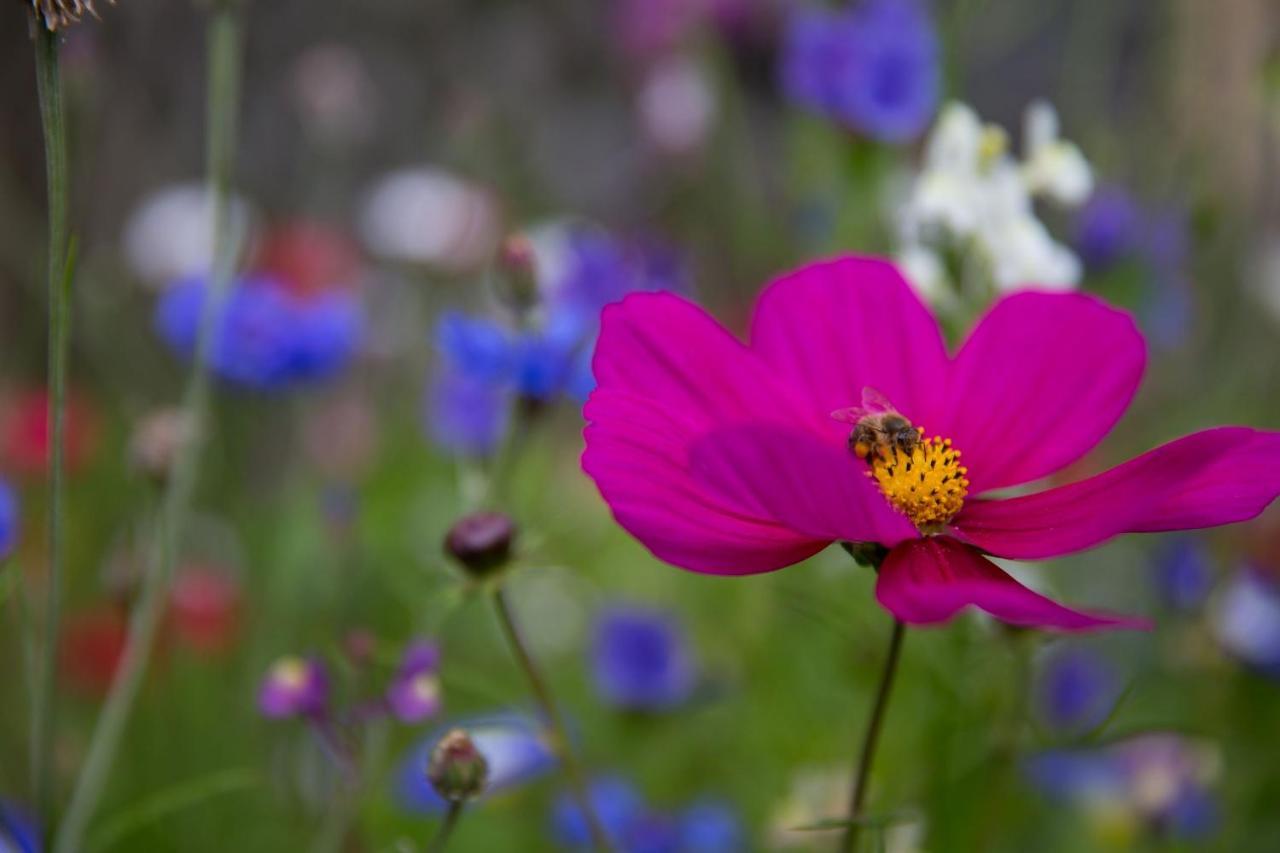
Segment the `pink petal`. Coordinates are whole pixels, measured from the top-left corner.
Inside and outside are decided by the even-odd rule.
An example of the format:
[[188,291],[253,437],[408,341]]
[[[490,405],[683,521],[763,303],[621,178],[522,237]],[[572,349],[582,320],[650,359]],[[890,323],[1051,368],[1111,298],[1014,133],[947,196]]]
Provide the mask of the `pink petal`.
[[776,280],[759,297],[753,319],[750,345],[787,380],[805,392],[813,407],[824,414],[861,403],[863,387],[872,387],[886,396],[907,417],[927,425],[943,399],[947,352],[937,323],[894,266],[884,261],[867,258],[847,257],[808,265]]
[[1004,500],[968,502],[953,524],[967,541],[988,552],[1012,558],[1033,559],[1085,550],[1121,533],[1195,529],[1246,520],[1260,513],[1280,492],[1280,434],[1239,427],[1221,427],[1183,437],[1092,478],[1031,495]]
[[774,371],[700,307],[672,293],[634,293],[604,309],[592,369],[599,388],[618,389],[653,402],[689,430],[743,421],[802,423],[824,432],[829,412],[814,410],[774,375]]
[[924,425],[951,438],[963,453],[973,493],[1036,480],[1064,467],[1095,446],[1123,414],[1136,391],[1145,366],[1145,344],[1130,316],[1088,295],[1024,292],[1003,298],[982,319],[956,355],[949,384],[948,412],[939,426]]
[[582,461],[583,469],[593,478],[619,524],[664,561],[693,571],[717,574],[746,574],[777,569],[803,560],[825,547],[829,542],[795,532],[765,515],[746,514],[692,478],[689,471],[689,433],[661,407],[619,391],[597,388],[585,409],[591,424],[585,429],[586,447]]
[[711,431],[693,445],[691,456],[692,477],[726,502],[749,516],[772,518],[791,529],[824,541],[878,542],[890,546],[919,535],[907,517],[892,508],[867,475],[867,466],[845,447],[835,446],[799,431],[767,426],[740,426]]
[[1015,625],[1069,631],[1084,631],[1102,628],[1149,628],[1144,620],[1072,610],[1024,587],[974,550],[955,540],[944,537],[931,537],[905,543],[892,550],[881,567],[876,586],[877,601],[899,619],[910,624],[932,624],[947,621],[965,607],[974,606],[1005,622]]
[[661,559],[694,571],[728,574],[752,573],[776,569],[802,560],[829,544],[795,532],[767,516],[744,513],[690,478],[689,449],[696,439],[723,424],[773,421],[825,429],[825,414],[806,413],[763,363],[701,309],[671,294],[635,294],[605,309],[593,366],[598,383],[583,413],[589,421],[582,467],[594,479],[618,522]]

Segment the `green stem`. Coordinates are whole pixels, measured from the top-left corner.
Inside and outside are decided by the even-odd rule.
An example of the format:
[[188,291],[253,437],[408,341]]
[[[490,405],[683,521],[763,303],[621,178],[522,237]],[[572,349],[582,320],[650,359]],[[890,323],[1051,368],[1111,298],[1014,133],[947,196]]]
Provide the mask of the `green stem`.
[[51,429],[48,471],[48,575],[44,621],[44,640],[31,722],[32,786],[38,816],[48,822],[52,800],[52,758],[56,713],[56,676],[63,579],[64,511],[64,451],[66,367],[69,338],[68,209],[68,177],[66,127],[56,34],[37,22],[36,57],[38,92],[44,135],[47,177],[48,225],[47,287],[49,310],[48,363],[48,419]]
[[541,710],[549,730],[551,745],[562,765],[572,794],[583,814],[595,847],[602,851],[610,851],[612,847],[589,797],[585,774],[570,746],[563,720],[548,688],[520,633],[502,587],[497,585],[493,592],[493,601],[502,629],[516,659],[526,676],[534,698]]
[[55,853],[73,853],[82,847],[82,840],[113,767],[119,745],[148,664],[155,635],[163,610],[182,532],[188,515],[197,478],[200,450],[209,413],[211,391],[207,363],[217,324],[231,284],[236,254],[230,227],[230,186],[240,85],[241,27],[235,3],[221,2],[214,7],[208,30],[208,180],[213,209],[214,256],[211,280],[201,315],[194,357],[184,397],[184,408],[194,424],[194,438],[182,445],[164,495],[156,541],[130,621],[124,654],[94,732],[84,764],[56,838]]
[[460,801],[453,801],[449,806],[442,823],[428,846],[428,853],[443,853],[452,834],[462,814],[464,803]]
[[846,853],[853,851],[857,841],[869,777],[888,700],[897,668],[905,632],[905,624],[895,618],[887,655],[873,707],[863,738],[855,769],[847,817],[848,823],[840,849]]

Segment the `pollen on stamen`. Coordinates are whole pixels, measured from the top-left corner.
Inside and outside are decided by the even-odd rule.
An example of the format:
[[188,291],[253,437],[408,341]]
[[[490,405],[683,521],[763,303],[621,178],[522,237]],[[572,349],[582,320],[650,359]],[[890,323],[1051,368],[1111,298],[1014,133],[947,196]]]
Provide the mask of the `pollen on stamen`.
[[921,429],[921,438],[909,454],[896,447],[883,447],[868,460],[871,467],[868,473],[877,483],[881,491],[894,507],[908,516],[917,527],[922,528],[944,524],[958,513],[968,492],[967,468],[959,464],[960,451],[953,448],[951,440],[936,436],[925,438]]

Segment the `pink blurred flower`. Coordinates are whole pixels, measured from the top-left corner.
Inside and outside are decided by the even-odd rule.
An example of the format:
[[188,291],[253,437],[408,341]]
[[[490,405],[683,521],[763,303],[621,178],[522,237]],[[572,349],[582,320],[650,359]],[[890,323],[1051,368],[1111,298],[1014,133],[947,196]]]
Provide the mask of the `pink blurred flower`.
[[105,696],[123,656],[127,638],[127,622],[121,609],[106,604],[69,614],[64,621],[59,651],[59,670],[67,686],[77,692],[92,697]]
[[176,575],[170,595],[169,624],[177,640],[201,655],[216,655],[229,649],[235,643],[240,619],[241,592],[239,583],[230,570],[212,566],[193,564],[183,568]]
[[[6,400],[0,413],[0,450],[6,467],[19,475],[36,476],[43,474],[48,464],[51,446],[51,430],[48,415],[49,398],[45,389],[35,389],[22,392]],[[87,462],[95,449],[98,431],[96,413],[84,398],[72,391],[67,396],[65,416],[65,463],[68,471],[74,472]]]
[[[1214,428],[1179,439],[1089,479],[1016,497],[996,498],[986,493],[1041,480],[1087,453],[1110,431],[1134,397],[1146,363],[1145,344],[1130,316],[1084,294],[1025,292],[1003,297],[980,320],[957,351],[949,354],[937,323],[894,267],[879,260],[851,257],[809,265],[772,283],[756,303],[749,344],[742,344],[699,307],[671,293],[633,294],[606,309],[593,367],[599,384],[586,406],[584,469],[593,477],[620,524],[666,561],[700,573],[741,574],[770,571],[801,561],[836,541],[875,544],[886,549],[875,588],[878,602],[898,618],[913,625],[943,622],[971,605],[1009,623],[1065,630],[1144,626],[1141,620],[1071,610],[1022,586],[986,557],[1034,560],[1082,551],[1122,534],[1208,527],[1251,518],[1280,493],[1280,434],[1239,427]],[[877,390],[924,434],[911,459],[878,457],[871,467],[848,448],[851,427],[831,415],[857,405],[868,387]]]
[[282,282],[289,292],[298,297],[312,296],[329,290],[354,288],[359,282],[362,263],[360,250],[354,239],[339,229],[321,222],[295,221],[278,226],[267,232],[257,253],[255,269],[270,274]]

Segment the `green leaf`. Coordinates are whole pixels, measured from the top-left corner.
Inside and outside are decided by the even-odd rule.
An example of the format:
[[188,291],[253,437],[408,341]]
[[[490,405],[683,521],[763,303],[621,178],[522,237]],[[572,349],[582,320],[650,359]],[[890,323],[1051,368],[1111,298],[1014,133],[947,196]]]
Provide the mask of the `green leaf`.
[[88,850],[103,850],[111,847],[130,835],[164,818],[218,796],[254,788],[262,784],[262,779],[255,769],[243,767],[224,770],[164,789],[105,820],[101,828],[90,839]]

